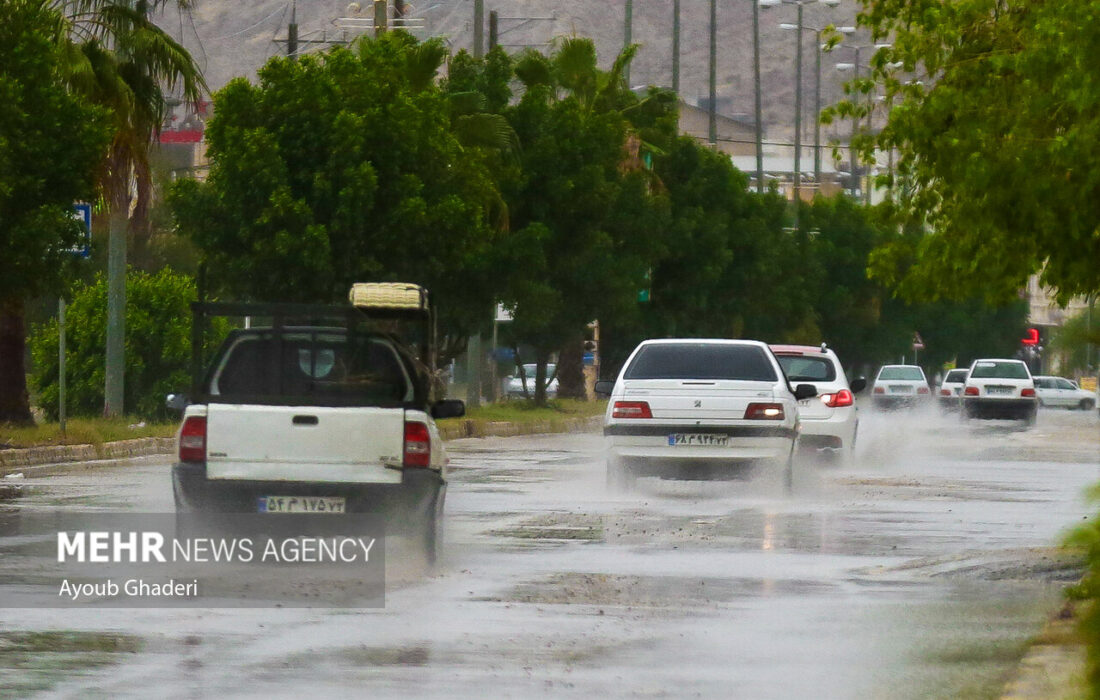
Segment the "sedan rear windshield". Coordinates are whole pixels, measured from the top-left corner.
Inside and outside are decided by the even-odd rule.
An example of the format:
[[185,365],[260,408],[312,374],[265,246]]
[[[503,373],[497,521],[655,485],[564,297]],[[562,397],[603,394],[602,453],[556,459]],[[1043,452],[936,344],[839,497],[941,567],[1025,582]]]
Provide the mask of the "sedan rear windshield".
[[965,382],[967,376],[968,370],[964,369],[950,370],[944,379],[944,383],[961,383]]
[[918,380],[922,381],[925,379],[920,368],[916,367],[900,366],[894,367],[884,367],[880,372],[879,379],[890,380]]
[[776,357],[790,382],[830,382],[836,380],[836,371],[833,362],[827,357],[780,355]]
[[638,352],[624,374],[624,379],[687,379],[710,380],[777,381],[777,374],[765,351],[759,346],[704,343],[648,344]]
[[995,378],[1018,379],[1029,379],[1029,374],[1023,362],[1007,361],[981,361],[976,363],[970,373],[970,378]]

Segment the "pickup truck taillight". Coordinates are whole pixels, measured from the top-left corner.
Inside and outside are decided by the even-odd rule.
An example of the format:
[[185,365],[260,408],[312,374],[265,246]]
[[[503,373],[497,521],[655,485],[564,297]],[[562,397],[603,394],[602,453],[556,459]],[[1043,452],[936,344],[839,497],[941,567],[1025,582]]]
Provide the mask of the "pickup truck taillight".
[[206,452],[206,440],[207,422],[205,416],[193,416],[185,419],[180,431],[178,457],[180,462],[200,462],[205,460]]
[[431,454],[430,435],[426,424],[417,422],[405,422],[404,428],[403,467],[423,468],[429,467]]
[[641,401],[615,401],[612,412],[612,418],[652,418],[651,410],[647,402]]
[[784,420],[785,414],[782,403],[750,403],[746,409],[744,420]]

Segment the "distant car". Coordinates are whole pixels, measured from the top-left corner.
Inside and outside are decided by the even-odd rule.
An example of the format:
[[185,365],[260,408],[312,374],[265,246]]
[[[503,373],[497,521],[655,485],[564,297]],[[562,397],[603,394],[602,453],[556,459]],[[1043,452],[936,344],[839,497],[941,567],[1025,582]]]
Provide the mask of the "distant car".
[[[508,398],[534,398],[535,392],[536,363],[522,365],[522,373],[518,372],[505,378],[505,393]],[[550,380],[546,389],[546,397],[555,397],[558,389],[558,380],[556,376],[556,364],[546,364],[546,375]]]
[[913,407],[930,398],[929,383],[922,369],[915,365],[886,365],[881,367],[873,385],[872,396],[872,406],[881,409],[891,409],[901,407]]
[[1026,364],[1021,359],[976,359],[972,364],[962,393],[961,414],[964,420],[971,418],[991,418],[1022,419],[1029,423],[1034,423],[1038,404],[1038,398],[1033,379]]
[[948,370],[937,391],[937,402],[942,411],[953,411],[958,410],[960,398],[968,372],[966,368]]
[[1063,407],[1071,409],[1091,410],[1097,403],[1093,393],[1083,390],[1074,382],[1065,378],[1053,376],[1034,376],[1033,379],[1040,406],[1049,407]]
[[607,474],[610,488],[628,491],[638,476],[695,478],[744,475],[747,465],[763,463],[784,471],[789,481],[800,428],[797,402],[817,395],[812,384],[800,384],[792,389],[776,358],[765,343],[749,340],[701,339],[645,340],[632,352],[615,382],[598,381],[595,391],[611,396],[603,425],[608,451]]
[[798,410],[802,428],[801,447],[835,452],[842,462],[850,463],[853,459],[858,429],[858,413],[853,396],[866,386],[866,379],[857,378],[849,385],[838,357],[834,351],[824,346],[772,345],[771,348],[791,384],[808,383],[814,385],[818,397],[800,400]]

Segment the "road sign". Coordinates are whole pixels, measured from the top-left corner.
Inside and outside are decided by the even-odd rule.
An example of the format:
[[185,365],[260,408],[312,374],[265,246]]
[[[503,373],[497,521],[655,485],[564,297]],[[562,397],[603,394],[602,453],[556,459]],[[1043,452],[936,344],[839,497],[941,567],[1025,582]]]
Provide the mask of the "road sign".
[[70,248],[70,252],[81,257],[88,258],[91,253],[91,204],[79,203],[74,205],[74,211],[72,215],[75,220],[82,222],[84,231],[83,236],[83,243]]
[[914,351],[923,350],[925,346],[921,337],[918,332],[915,332],[913,338],[912,347]]

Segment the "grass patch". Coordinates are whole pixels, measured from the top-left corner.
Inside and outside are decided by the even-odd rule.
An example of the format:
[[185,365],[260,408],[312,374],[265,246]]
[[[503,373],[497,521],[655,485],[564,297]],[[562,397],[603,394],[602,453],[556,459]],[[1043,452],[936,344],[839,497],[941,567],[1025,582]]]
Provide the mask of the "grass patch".
[[465,418],[445,419],[438,422],[442,426],[466,421],[483,422],[507,422],[519,424],[525,424],[568,419],[585,418],[601,415],[605,412],[607,402],[602,400],[598,401],[582,401],[569,399],[549,400],[544,407],[536,406],[532,400],[513,400],[483,405],[476,408],[469,409]]
[[118,634],[73,631],[39,632],[0,632],[0,696],[9,697],[23,696],[49,689],[60,680],[70,680],[75,676],[119,661],[123,655],[141,651],[141,641],[135,637]]
[[140,418],[124,418],[114,419],[97,419],[79,418],[67,420],[67,430],[63,436],[58,423],[45,423],[33,426],[17,426],[9,424],[0,424],[0,449],[56,445],[90,444],[97,445],[107,442],[144,437],[166,437],[174,435],[179,423],[156,423],[146,422],[143,426]]

